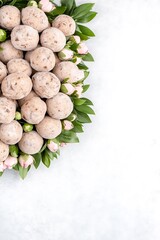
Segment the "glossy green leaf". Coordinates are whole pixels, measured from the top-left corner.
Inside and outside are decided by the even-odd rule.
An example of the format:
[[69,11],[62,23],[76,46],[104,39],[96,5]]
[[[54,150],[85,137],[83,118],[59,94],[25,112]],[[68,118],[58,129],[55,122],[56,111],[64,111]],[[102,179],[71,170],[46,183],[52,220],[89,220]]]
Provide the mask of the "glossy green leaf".
[[82,105],[86,102],[85,101],[84,99],[80,99],[76,98],[78,99],[74,99],[74,104],[78,106],[78,105]]
[[89,53],[87,54],[82,57],[83,61],[86,61],[93,62],[94,60],[93,56]]
[[20,177],[24,180],[27,175],[29,168],[23,168],[20,164],[19,166],[19,173]]
[[94,110],[90,107],[86,105],[82,105],[78,106],[75,106],[76,110],[77,110],[83,113],[94,115],[95,114]]
[[79,28],[82,33],[83,34],[87,36],[94,37],[95,35],[93,31],[87,27],[82,25],[78,25]]
[[42,159],[41,153],[36,153],[38,154],[33,155],[34,159],[34,165],[36,169],[38,168]]
[[88,23],[89,22],[96,17],[97,13],[98,12],[89,11],[91,12],[89,12],[85,15],[82,17],[76,19],[77,22],[82,23]]
[[92,101],[88,100],[90,99],[84,98],[82,98],[80,99],[85,100],[84,104],[87,105],[93,105]]
[[76,111],[77,116],[77,120],[81,123],[91,123],[92,122],[90,118],[87,114],[82,112]]
[[48,168],[50,167],[50,158],[46,151],[45,150],[42,154],[42,161],[44,165]]
[[88,70],[88,68],[83,62],[77,65],[79,69],[84,70]]
[[60,142],[69,143],[78,143],[79,141],[79,140],[75,132],[71,131],[67,131],[66,130],[62,131],[62,132],[57,138]]
[[75,35],[78,35],[81,39],[82,40],[88,40],[89,38],[89,37],[85,35],[78,31],[77,32],[76,30]]
[[84,85],[83,88],[83,93],[84,93],[89,89],[90,85],[88,84],[89,85]]
[[84,4],[83,4],[75,8],[75,11],[74,9],[72,16],[75,18],[73,19],[82,18],[84,16],[93,8],[94,4],[95,3],[86,3]]

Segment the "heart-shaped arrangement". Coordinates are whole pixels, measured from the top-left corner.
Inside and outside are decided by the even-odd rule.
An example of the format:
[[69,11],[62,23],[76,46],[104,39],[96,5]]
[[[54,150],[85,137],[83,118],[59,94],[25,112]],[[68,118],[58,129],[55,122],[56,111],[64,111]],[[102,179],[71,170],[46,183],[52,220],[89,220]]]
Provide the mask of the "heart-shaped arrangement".
[[90,21],[95,17],[97,13],[91,10],[95,4],[87,3],[77,6],[74,0],[61,0],[61,4],[57,5],[53,1],[45,0],[38,1],[16,0],[1,0],[0,15],[0,83],[1,90],[0,101],[0,175],[2,175],[5,169],[13,169],[19,172],[20,176],[24,179],[33,164],[37,169],[41,162],[48,168],[52,160],[58,157],[60,153],[60,147],[64,146],[68,143],[75,143],[80,142],[76,134],[83,132],[83,124],[92,122],[88,114],[95,114],[91,107],[92,103],[89,99],[82,97],[83,93],[88,90],[89,86],[84,83],[89,74],[88,67],[83,63],[86,61],[93,61],[93,57],[89,52],[85,42],[95,34],[87,27],[83,25]]

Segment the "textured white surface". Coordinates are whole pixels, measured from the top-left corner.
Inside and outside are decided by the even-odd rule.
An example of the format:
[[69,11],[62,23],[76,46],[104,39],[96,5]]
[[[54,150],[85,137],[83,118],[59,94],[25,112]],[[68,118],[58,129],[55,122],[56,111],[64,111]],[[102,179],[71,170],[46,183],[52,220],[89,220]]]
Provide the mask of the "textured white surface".
[[160,234],[160,113],[160,34],[160,2],[156,0],[96,0],[96,10],[100,13],[93,23],[89,24],[96,33],[98,37],[90,41],[89,45],[97,62],[91,65],[91,75],[89,81],[93,83],[88,95],[95,103],[95,110],[97,114],[93,119],[93,124],[87,126],[84,134],[80,138],[82,142],[78,145],[71,145],[64,149],[59,160],[54,162],[49,170],[41,166],[39,171],[31,171],[27,179],[23,182],[15,173],[7,172],[0,180],[0,240],[29,240],[144,240],[160,240]]

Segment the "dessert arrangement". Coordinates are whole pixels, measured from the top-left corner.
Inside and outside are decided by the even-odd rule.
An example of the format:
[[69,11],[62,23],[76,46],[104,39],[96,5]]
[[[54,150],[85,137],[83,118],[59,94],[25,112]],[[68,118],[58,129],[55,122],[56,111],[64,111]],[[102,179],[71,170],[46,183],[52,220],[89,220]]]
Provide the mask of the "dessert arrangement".
[[48,168],[52,161],[60,155],[60,148],[69,143],[79,143],[77,133],[82,133],[84,124],[92,122],[89,115],[94,113],[92,107],[93,103],[82,95],[89,89],[90,84],[84,83],[89,74],[89,70],[86,64],[87,61],[95,61],[89,51],[85,41],[95,36],[92,30],[84,25],[89,22],[98,14],[92,10],[94,4],[87,3],[77,6],[75,0],[61,0],[58,6],[54,1],[44,0],[37,1],[17,0],[0,0],[0,14],[0,176],[2,176],[6,169],[11,169],[19,172],[22,179],[26,177],[29,170],[33,166],[37,169],[42,162]]

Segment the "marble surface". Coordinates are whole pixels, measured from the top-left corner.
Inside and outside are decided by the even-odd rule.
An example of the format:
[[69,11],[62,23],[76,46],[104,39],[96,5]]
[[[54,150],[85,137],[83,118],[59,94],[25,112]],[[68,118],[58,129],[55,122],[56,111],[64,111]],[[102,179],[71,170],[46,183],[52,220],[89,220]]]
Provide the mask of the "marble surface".
[[99,13],[97,19],[88,25],[96,32],[97,38],[90,41],[89,46],[96,60],[95,64],[90,64],[91,74],[88,80],[91,84],[91,88],[87,96],[91,98],[95,104],[96,117],[93,117],[93,123],[85,127],[85,133],[80,136],[81,143],[77,145],[71,145],[63,149],[60,159],[54,162],[49,170],[41,166],[39,171],[32,170],[25,181],[20,180],[16,174],[8,171],[0,180],[0,240],[7,240],[76,240],[160,240],[160,234],[160,113],[160,4],[159,0],[94,0],[96,4],[96,9]]

